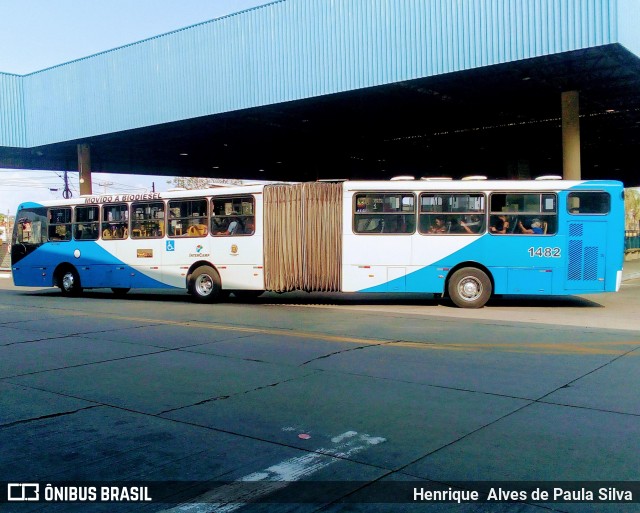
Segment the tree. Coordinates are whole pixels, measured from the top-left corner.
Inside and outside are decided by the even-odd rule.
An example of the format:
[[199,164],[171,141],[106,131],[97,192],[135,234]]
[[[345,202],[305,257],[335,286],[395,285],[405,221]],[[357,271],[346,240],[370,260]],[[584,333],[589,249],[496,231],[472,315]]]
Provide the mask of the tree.
[[8,226],[8,219],[6,215],[2,214],[0,214],[0,245],[1,245],[6,241],[8,240],[9,227]]
[[243,181],[234,179],[209,178],[205,177],[174,177],[166,182],[174,187],[178,187],[190,190],[195,189],[205,189],[213,186],[226,185],[243,185]]
[[636,231],[640,229],[640,190],[629,188],[625,190],[625,229]]

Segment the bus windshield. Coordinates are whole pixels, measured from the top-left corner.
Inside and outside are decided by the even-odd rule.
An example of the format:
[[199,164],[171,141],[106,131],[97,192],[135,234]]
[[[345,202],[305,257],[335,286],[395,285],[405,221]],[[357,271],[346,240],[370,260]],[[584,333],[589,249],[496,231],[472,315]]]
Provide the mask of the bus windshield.
[[46,209],[41,207],[33,208],[22,209],[18,211],[13,233],[13,243],[28,244],[40,244],[47,241],[47,226]]

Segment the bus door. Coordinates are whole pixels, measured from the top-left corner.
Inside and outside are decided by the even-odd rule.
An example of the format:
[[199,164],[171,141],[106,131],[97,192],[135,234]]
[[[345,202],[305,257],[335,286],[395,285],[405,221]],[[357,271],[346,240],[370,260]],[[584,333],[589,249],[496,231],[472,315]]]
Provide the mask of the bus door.
[[128,242],[124,240],[111,240],[104,236],[101,242],[102,248],[111,256],[106,262],[87,262],[80,265],[78,267],[82,284],[91,287],[130,288],[132,285],[132,274],[131,269],[127,263],[122,260],[122,255],[125,251]]
[[155,288],[162,282],[163,256],[165,240],[155,240],[147,239],[149,240],[139,241],[128,256],[132,264],[130,271],[130,286],[136,288]]
[[583,221],[575,218],[567,221],[567,245],[566,249],[567,261],[567,279],[565,288],[569,290],[600,291],[604,290],[605,284],[607,225],[607,221],[597,221],[593,220]]
[[344,233],[343,259],[344,269],[342,283],[343,291],[390,292],[407,292],[407,275],[412,271],[413,238],[416,228],[415,211],[416,195],[411,192],[393,192],[370,191],[355,194],[352,202],[345,202],[343,223],[347,228]]
[[163,201],[136,201],[130,205],[130,227],[129,240],[126,245],[126,249],[122,252],[124,261],[131,265],[129,270],[131,286],[135,288],[153,288],[162,287],[164,258],[166,248],[165,229],[166,209]]

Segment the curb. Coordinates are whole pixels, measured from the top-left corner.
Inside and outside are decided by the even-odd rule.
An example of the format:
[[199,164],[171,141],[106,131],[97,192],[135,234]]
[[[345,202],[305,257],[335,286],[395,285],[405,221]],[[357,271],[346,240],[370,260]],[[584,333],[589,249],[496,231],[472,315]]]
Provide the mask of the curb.
[[640,278],[640,272],[633,272],[635,273],[630,273],[628,274],[623,276],[622,280],[623,282],[632,280]]

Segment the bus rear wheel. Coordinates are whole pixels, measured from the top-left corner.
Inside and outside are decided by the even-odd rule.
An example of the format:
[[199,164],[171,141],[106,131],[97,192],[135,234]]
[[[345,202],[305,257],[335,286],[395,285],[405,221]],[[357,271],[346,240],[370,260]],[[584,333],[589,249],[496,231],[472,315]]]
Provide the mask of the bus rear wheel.
[[82,290],[78,273],[73,267],[65,267],[60,272],[58,282],[61,292],[65,296],[76,296],[81,294]]
[[447,291],[451,299],[456,306],[463,308],[480,308],[484,306],[492,295],[492,286],[491,281],[485,272],[479,269],[471,267],[466,267],[455,271],[449,280]]
[[212,302],[216,300],[220,297],[221,289],[221,282],[218,274],[211,266],[201,266],[194,271],[191,276],[189,281],[188,288],[196,301],[201,302]]

